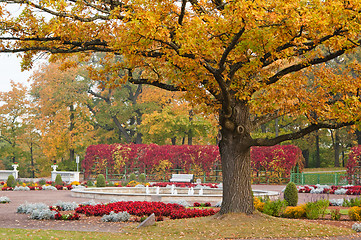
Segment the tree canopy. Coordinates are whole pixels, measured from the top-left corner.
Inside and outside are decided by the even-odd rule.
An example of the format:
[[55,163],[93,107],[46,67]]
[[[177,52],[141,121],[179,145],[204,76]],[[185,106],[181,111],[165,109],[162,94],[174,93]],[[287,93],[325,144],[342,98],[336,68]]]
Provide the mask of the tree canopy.
[[[117,1],[46,1],[14,0],[2,1],[1,22],[0,52],[23,52],[23,68],[31,67],[32,61],[40,52],[52,53],[52,59],[59,59],[68,54],[100,52],[108,53],[104,63],[109,62],[118,54],[123,59],[103,70],[112,75],[100,80],[115,87],[127,82],[152,85],[171,91],[184,91],[187,100],[195,105],[206,104],[205,110],[218,113],[220,126],[219,141],[224,179],[223,202],[220,213],[235,212],[253,213],[253,208],[250,183],[250,147],[274,145],[286,140],[299,138],[320,128],[336,128],[353,124],[360,119],[360,107],[359,92],[361,82],[350,76],[350,72],[360,71],[358,64],[351,64],[343,75],[335,74],[331,69],[320,67],[315,70],[311,80],[306,70],[334,59],[358,47],[361,43],[360,36],[361,4],[359,0],[344,1],[338,0],[330,1],[312,0],[290,1],[281,0],[263,1],[259,0],[213,1],[191,0],[173,1],[167,0],[151,1],[147,0]],[[273,138],[252,138],[251,132],[262,124],[283,115],[293,117],[304,115],[308,119],[303,127],[291,133],[283,134]],[[21,4],[22,13],[17,16],[6,11],[9,4]],[[126,75],[119,76],[118,72],[126,70]]]

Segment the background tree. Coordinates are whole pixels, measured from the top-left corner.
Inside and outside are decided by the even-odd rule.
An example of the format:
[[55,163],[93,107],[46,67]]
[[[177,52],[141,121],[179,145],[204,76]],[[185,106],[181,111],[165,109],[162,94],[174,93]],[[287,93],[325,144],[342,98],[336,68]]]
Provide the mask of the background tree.
[[48,159],[52,161],[58,161],[62,170],[74,170],[75,164],[75,154],[81,152],[90,144],[94,143],[94,134],[93,127],[90,122],[90,115],[86,103],[88,99],[87,91],[87,86],[79,77],[79,69],[76,67],[69,68],[61,72],[59,63],[45,65],[32,75],[33,82],[31,88],[33,98],[36,106],[36,124],[42,135],[41,137],[43,150]]
[[20,163],[20,169],[21,173],[27,175],[24,171],[26,169],[25,164],[21,164],[26,160],[26,154],[27,150],[22,147],[22,138],[28,129],[28,124],[26,119],[29,115],[29,101],[27,95],[27,88],[23,84],[11,82],[11,90],[7,92],[0,92],[0,100],[3,104],[0,106],[1,140],[1,155],[4,164],[6,168],[11,168],[11,164],[16,162]]
[[[231,212],[244,212],[250,214],[254,211],[251,189],[250,172],[250,146],[270,146],[287,140],[296,139],[322,128],[334,129],[353,124],[360,119],[360,102],[358,96],[361,81],[355,81],[346,72],[342,77],[327,69],[320,69],[315,75],[315,81],[310,81],[302,71],[314,65],[322,64],[344,54],[360,44],[360,6],[357,0],[345,1],[287,1],[283,0],[267,1],[251,1],[243,0],[227,2],[219,1],[200,2],[196,1],[153,1],[139,0],[128,2],[111,2],[65,1],[60,2],[51,0],[44,3],[21,1],[24,10],[19,17],[8,15],[5,6],[1,16],[2,27],[1,52],[24,52],[23,67],[31,67],[31,60],[40,50],[54,53],[74,53],[94,51],[107,52],[110,60],[114,55],[122,55],[125,60],[107,71],[115,73],[107,81],[116,86],[127,81],[139,84],[148,84],[172,91],[186,91],[185,97],[195,105],[206,103],[208,112],[218,112],[220,129],[219,142],[223,175],[223,201],[220,214]],[[295,118],[304,114],[308,121],[307,125],[295,132],[271,138],[252,138],[250,133],[263,124],[284,115]],[[118,71],[126,69],[129,73],[115,82]],[[140,68],[142,74],[133,75]],[[2,1],[6,3],[15,3],[19,1]],[[49,17],[43,17],[44,11]]]

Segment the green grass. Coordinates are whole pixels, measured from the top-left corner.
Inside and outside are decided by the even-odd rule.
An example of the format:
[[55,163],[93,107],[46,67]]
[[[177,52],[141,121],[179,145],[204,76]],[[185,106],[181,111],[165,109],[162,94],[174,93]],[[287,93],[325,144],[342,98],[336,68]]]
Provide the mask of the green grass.
[[[340,209],[340,214],[343,215],[348,215],[348,213],[349,209]],[[333,209],[326,209],[325,213],[327,214],[331,214],[331,210]]]
[[337,171],[346,170],[346,168],[344,167],[331,167],[329,168],[304,168],[303,171],[304,173],[311,172],[318,172],[333,171]]
[[315,223],[311,223],[300,220],[276,218],[257,213],[251,216],[241,214],[229,214],[219,217],[210,217],[187,219],[158,222],[153,226],[137,229],[136,225],[125,227],[121,233],[78,232],[73,232],[49,230],[4,229],[0,227],[0,238],[3,239],[107,239],[173,239],[177,238],[188,239],[213,239],[236,238],[271,238],[294,237],[314,237],[344,235],[349,235],[354,233],[352,229],[340,228],[327,225],[322,225]]

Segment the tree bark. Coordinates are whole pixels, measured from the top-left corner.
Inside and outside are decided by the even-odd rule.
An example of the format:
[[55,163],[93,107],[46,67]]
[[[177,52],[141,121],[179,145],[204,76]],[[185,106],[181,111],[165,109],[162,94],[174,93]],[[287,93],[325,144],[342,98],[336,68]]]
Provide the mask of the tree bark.
[[316,135],[315,144],[316,146],[315,161],[316,168],[319,168],[320,166],[321,161],[320,157],[320,153],[319,138],[319,132],[317,129],[315,133]]
[[334,165],[335,167],[339,167],[340,165],[339,157],[340,151],[340,144],[339,133],[339,129],[335,129],[333,132],[331,129],[331,136],[333,144],[334,152]]
[[361,131],[357,129],[355,132],[355,133],[357,140],[358,145],[361,145]]
[[32,178],[35,178],[35,173],[34,166],[35,168],[34,164],[33,149],[33,144],[31,141],[30,146],[30,151],[31,167],[31,172]]
[[249,122],[249,110],[247,105],[242,103],[236,102],[233,108],[233,113],[231,119],[220,112],[221,138],[219,145],[222,165],[223,185],[223,199],[220,214],[223,214],[233,212],[242,212],[248,214],[254,213],[253,196],[251,186],[251,172],[250,149],[249,143],[251,138],[249,132],[250,127]]
[[306,150],[302,150],[302,154],[305,160],[305,166],[303,167],[308,168],[309,162],[309,149],[304,149]]

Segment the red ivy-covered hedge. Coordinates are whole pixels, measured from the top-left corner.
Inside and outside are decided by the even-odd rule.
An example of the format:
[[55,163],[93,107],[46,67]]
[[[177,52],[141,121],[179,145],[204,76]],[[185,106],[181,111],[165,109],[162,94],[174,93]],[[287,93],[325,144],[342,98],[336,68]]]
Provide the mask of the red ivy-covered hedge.
[[347,167],[347,179],[349,184],[359,185],[361,184],[361,180],[355,177],[359,174],[360,169],[357,167],[361,166],[361,145],[357,145],[359,146],[352,147],[349,154],[349,158],[348,159],[346,169]]
[[[85,178],[97,165],[99,170],[102,166],[105,173],[105,166],[108,166],[108,173],[114,173],[114,166],[116,166],[116,161],[115,159],[117,155],[122,157],[123,164],[117,168],[118,172],[123,172],[126,166],[128,172],[132,172],[134,168],[139,168],[141,172],[149,172],[163,160],[167,160],[171,163],[173,168],[185,169],[186,172],[194,165],[200,166],[205,173],[209,175],[211,170],[216,164],[220,164],[220,156],[218,146],[184,145],[174,145],[138,144],[113,144],[111,145],[102,144],[98,145],[92,145],[87,148],[86,155],[82,162],[82,166],[85,170]],[[251,148],[251,160],[253,170],[275,171],[277,168],[281,168],[288,174],[297,163],[302,171],[303,163],[302,151],[297,147],[293,145],[279,145],[270,147],[255,147]]]

